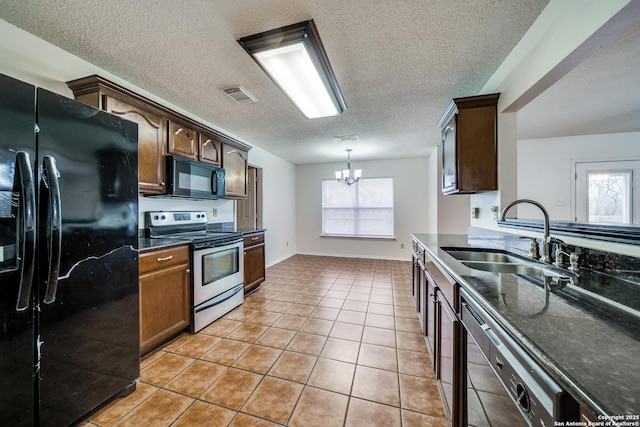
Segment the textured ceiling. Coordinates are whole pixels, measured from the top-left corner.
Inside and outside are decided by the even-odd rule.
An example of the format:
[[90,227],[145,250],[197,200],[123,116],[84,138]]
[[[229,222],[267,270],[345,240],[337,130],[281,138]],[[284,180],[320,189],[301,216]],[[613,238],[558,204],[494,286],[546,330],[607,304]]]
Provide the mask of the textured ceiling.
[[640,132],[640,21],[636,23],[595,53],[518,112],[518,138],[524,139],[627,132]]
[[[476,95],[541,12],[549,0],[384,0],[205,0],[172,1],[88,0],[0,0],[1,18],[196,115],[238,138],[297,164],[344,160],[346,148],[353,148],[353,162],[358,160],[427,155],[440,139],[436,123],[452,97]],[[339,117],[307,120],[260,69],[236,42],[239,37],[314,18],[349,109]],[[220,90],[240,84],[259,100],[255,104],[236,104]],[[360,139],[353,143],[335,143],[332,136],[356,133]]]

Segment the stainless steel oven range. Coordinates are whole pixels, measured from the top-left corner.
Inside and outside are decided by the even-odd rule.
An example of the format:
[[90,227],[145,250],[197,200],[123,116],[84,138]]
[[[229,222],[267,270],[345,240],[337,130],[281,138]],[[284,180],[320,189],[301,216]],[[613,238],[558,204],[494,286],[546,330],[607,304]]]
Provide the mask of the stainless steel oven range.
[[192,332],[197,332],[244,302],[244,271],[243,240],[241,232],[215,232],[207,230],[207,216],[205,211],[151,211],[145,213],[148,234],[149,238],[177,238],[191,241],[192,327]]

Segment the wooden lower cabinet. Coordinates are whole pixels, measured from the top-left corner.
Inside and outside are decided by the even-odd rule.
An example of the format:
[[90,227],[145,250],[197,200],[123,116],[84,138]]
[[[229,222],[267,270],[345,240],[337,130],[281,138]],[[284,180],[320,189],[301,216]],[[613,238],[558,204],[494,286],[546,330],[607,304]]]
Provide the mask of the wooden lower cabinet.
[[435,372],[438,386],[446,417],[450,426],[461,426],[463,421],[462,414],[463,369],[462,358],[462,327],[458,315],[459,286],[447,273],[443,272],[437,263],[414,238],[413,245],[414,249],[413,258],[414,265],[413,278],[413,292],[422,329],[425,336],[425,340],[431,359],[432,367]]
[[435,282],[428,272],[425,270],[423,274],[425,278],[424,283],[425,290],[424,295],[426,316],[425,317],[425,328],[426,342],[434,371],[437,369],[436,362],[436,332],[439,327],[437,323],[438,304],[437,299]]
[[265,279],[265,249],[264,232],[255,233],[244,235],[244,289],[245,295],[256,289]]
[[452,426],[462,425],[461,414],[461,399],[462,369],[460,361],[461,352],[460,339],[460,321],[440,291],[437,291],[437,337],[436,341],[437,351],[437,378],[445,413]]
[[139,280],[140,296],[140,354],[144,355],[176,335],[190,325],[190,253],[188,245],[174,248],[142,253],[140,257],[140,276]]

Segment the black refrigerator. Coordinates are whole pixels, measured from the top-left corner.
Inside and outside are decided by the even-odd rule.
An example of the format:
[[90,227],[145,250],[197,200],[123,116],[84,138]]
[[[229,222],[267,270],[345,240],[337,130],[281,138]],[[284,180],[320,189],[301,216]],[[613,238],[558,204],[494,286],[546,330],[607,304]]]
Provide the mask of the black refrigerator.
[[74,423],[114,397],[123,396],[134,390],[139,371],[138,219],[137,162],[137,125],[75,101],[0,74],[0,319],[0,424],[15,426],[66,426]]

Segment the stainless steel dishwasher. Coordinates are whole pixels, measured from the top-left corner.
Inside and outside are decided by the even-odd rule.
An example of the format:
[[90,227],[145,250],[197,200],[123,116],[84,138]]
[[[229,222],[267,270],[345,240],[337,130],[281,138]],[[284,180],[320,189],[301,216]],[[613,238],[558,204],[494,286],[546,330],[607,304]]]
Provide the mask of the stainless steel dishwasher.
[[463,358],[465,386],[463,390],[464,425],[475,426],[553,426],[555,421],[579,420],[579,408],[577,402],[526,353],[487,312],[473,300],[466,291],[461,290],[461,319],[464,326],[463,337]]

